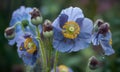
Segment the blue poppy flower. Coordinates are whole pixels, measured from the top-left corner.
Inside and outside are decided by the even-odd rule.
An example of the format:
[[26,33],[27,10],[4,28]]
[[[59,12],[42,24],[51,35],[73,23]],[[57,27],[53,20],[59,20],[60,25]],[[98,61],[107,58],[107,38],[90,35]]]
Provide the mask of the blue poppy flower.
[[102,24],[98,26],[99,25],[95,25],[95,29],[97,26],[98,29],[93,33],[92,40],[93,45],[97,46],[101,45],[102,49],[103,48],[105,55],[110,55],[114,53],[115,52],[112,47],[112,35],[109,29],[109,27],[108,23],[102,23]]
[[[56,72],[72,72],[74,71],[70,68],[64,65],[59,65],[61,66],[56,67]],[[51,72],[54,72],[54,69],[52,69]]]
[[84,17],[84,16],[81,9],[77,7],[69,7],[69,8],[62,10],[62,11],[58,17],[56,18],[52,25],[53,25],[53,33],[54,31],[53,38],[53,45],[55,49],[61,52],[68,52],[77,51],[81,49],[87,48],[91,42],[91,38],[93,26],[93,22],[89,19]]
[[[32,16],[28,13],[32,11],[32,8],[28,7],[26,8],[23,6],[21,6],[21,7],[13,12],[12,17],[10,23],[10,27],[15,26],[15,37],[11,40],[9,40],[9,44],[11,45],[15,44],[16,40],[20,35],[21,34],[23,33],[22,26],[21,24],[23,23],[21,22],[25,20],[29,22],[27,23],[30,24],[23,29],[25,30],[23,31],[28,32],[26,31],[31,32],[34,34],[35,34],[34,30],[34,26],[32,25],[30,21],[31,17]],[[18,23],[20,24],[17,24]]]
[[38,48],[39,48],[37,40],[29,33],[25,33],[25,34],[21,36],[18,38],[17,39],[17,47],[18,47],[17,51],[20,58],[22,58],[23,62],[27,65],[34,66],[34,64],[35,64],[38,57],[40,56],[38,52]]

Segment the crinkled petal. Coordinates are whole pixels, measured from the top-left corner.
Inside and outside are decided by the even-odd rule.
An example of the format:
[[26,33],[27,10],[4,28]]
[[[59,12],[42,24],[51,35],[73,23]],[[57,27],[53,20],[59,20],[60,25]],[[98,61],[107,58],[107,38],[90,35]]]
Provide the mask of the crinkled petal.
[[74,44],[73,41],[69,40],[70,39],[57,40],[54,39],[53,41],[53,45],[55,49],[61,52],[69,52],[72,47],[73,49]]
[[65,14],[69,16],[68,19],[68,21],[74,21],[78,18],[83,18],[84,16],[81,9],[77,7],[69,7],[69,8],[62,10],[61,14]]
[[86,39],[78,38],[76,39],[75,40],[74,46],[71,50],[71,52],[74,51],[78,51],[82,49],[88,48],[90,44],[91,40],[92,39]]
[[30,54],[28,53],[26,51],[22,57],[23,62],[27,65],[33,65],[36,61],[36,57],[32,54]]
[[110,45],[108,40],[101,40],[100,42],[103,49],[105,53],[105,55],[110,55],[114,53],[116,51],[113,50],[111,45]]
[[110,31],[105,34],[107,35],[99,34],[99,35],[102,41],[103,40],[110,40],[112,36]]
[[20,22],[25,19],[26,20],[28,20],[30,22],[31,15],[28,13],[32,11],[32,8],[28,8],[30,7],[26,8],[23,6],[21,6],[21,7],[13,12],[12,17],[10,22],[10,26],[12,26],[18,22]]
[[99,45],[100,39],[100,37],[98,33],[94,33],[92,36],[92,41],[93,45]]

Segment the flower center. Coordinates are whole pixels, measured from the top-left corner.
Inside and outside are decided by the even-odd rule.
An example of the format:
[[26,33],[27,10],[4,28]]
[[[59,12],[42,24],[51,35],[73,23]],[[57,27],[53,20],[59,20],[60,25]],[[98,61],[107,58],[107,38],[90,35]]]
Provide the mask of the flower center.
[[69,71],[68,67],[64,66],[65,65],[61,65],[58,67],[59,71],[60,72],[69,72]]
[[69,27],[69,31],[74,32],[75,28],[74,30],[74,27]]
[[33,54],[37,49],[35,43],[31,40],[33,39],[29,37],[27,38],[26,39],[24,43],[24,47],[28,53]]
[[109,42],[110,45],[112,45],[112,39],[110,39]]
[[77,23],[73,21],[68,21],[70,22],[66,22],[63,27],[62,33],[65,38],[73,39],[77,37],[77,36],[80,32],[80,28],[78,24],[79,23]]

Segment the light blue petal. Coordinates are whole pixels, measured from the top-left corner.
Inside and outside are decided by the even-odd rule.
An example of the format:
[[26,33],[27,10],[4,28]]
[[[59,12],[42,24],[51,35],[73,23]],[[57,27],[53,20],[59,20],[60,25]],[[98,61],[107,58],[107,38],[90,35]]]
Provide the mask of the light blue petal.
[[23,62],[27,65],[28,65],[32,66],[36,61],[36,57],[32,54],[30,54],[26,52],[25,52],[23,56],[22,57]]
[[83,18],[84,16],[81,9],[77,7],[69,7],[69,8],[62,10],[61,14],[65,14],[69,16],[68,19],[68,21],[74,21],[78,18]]
[[101,40],[100,42],[103,49],[105,53],[105,55],[110,55],[116,52],[113,50],[111,45],[110,45],[108,40]]
[[93,27],[93,23],[90,19],[86,18],[84,18],[83,22],[80,27],[80,32],[79,37],[85,39],[91,38]]
[[26,8],[23,6],[21,6],[21,7],[13,12],[12,17],[10,22],[10,26],[12,26],[16,23],[21,21],[25,19],[29,21],[30,22],[31,15],[28,13],[33,10],[31,9],[33,8]]
[[99,35],[101,38],[101,40],[110,40],[112,36],[112,35],[110,31],[105,34],[107,35],[99,34]]
[[58,30],[58,31],[62,31],[61,26],[60,28],[59,17],[57,17],[52,24],[53,28],[54,30],[54,28]]
[[100,39],[101,39],[98,33],[94,33],[92,36],[92,41],[93,45],[99,45]]
[[69,67],[69,72],[73,72],[74,71],[70,68]]
[[11,40],[9,40],[9,45],[14,45],[16,41],[15,39],[17,39],[15,38]]
[[73,41],[72,41],[68,39],[64,39],[60,41],[58,40],[53,40],[53,45],[55,49],[61,52],[69,52],[71,48],[73,48],[74,45],[72,44],[74,44]]
[[100,34],[101,38],[100,43],[105,53],[105,55],[110,55],[114,53],[114,49],[113,51],[111,44],[110,46],[109,42],[111,38],[112,40],[111,36],[111,32],[109,32],[111,31],[107,32],[105,36],[102,34]]
[[92,39],[86,39],[78,38],[76,39],[75,40],[74,46],[70,51],[70,52],[74,51],[78,51],[82,49],[88,48],[90,44],[91,40]]

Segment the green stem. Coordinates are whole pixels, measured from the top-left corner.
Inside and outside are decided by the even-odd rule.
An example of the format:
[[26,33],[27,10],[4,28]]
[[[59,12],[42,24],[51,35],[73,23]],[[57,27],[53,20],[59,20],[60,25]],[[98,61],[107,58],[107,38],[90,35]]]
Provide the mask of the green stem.
[[15,27],[20,24],[21,24],[21,22],[17,22],[14,24],[14,28]]
[[14,24],[14,28],[15,27],[20,24],[22,28],[22,31],[25,32],[25,28],[24,27],[21,23],[22,22],[17,22]]
[[38,38],[39,42],[38,40],[39,44],[39,49],[40,47],[39,52],[41,53],[42,61],[43,65],[42,63],[43,67],[43,71],[42,69],[43,72],[47,72],[47,60],[45,50],[43,42],[41,39],[40,34],[38,26],[36,29],[37,33],[39,40]]
[[55,53],[54,65],[54,72],[56,72],[56,68],[58,60],[59,52],[57,50]]
[[26,71],[24,72],[34,72],[32,67],[28,66],[26,66]]
[[47,43],[48,55],[48,71],[50,72],[51,66],[51,61],[50,63],[51,59],[52,49],[51,42],[51,38],[47,38]]

